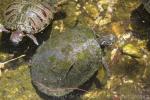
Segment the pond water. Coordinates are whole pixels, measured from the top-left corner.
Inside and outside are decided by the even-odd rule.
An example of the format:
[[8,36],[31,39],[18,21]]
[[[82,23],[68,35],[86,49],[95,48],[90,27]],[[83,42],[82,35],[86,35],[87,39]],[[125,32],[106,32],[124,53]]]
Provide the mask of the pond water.
[[[58,3],[58,0],[44,0],[50,3],[55,12],[53,21],[40,33],[36,33],[35,35],[40,45],[51,37],[51,33],[56,32],[60,34],[66,30],[75,27],[79,25],[83,27],[87,27],[92,30],[96,37],[100,37],[111,34],[115,35],[117,39],[115,43],[111,46],[105,49],[105,59],[109,66],[110,72],[110,77],[106,77],[106,71],[102,67],[84,84],[82,89],[86,91],[79,91],[63,97],[50,97],[46,95],[41,93],[32,85],[30,73],[30,68],[33,67],[29,65],[30,60],[37,50],[38,46],[34,44],[32,40],[29,38],[24,37],[22,41],[17,45],[13,45],[10,39],[10,33],[4,32],[0,33],[0,73],[0,100],[43,100],[41,99],[50,100],[75,100],[128,100],[150,100],[150,77],[149,79],[150,71],[150,32],[150,14],[148,8],[145,9],[144,6],[140,0],[68,0],[62,4]],[[4,14],[5,10],[9,4],[13,2],[14,0],[0,0],[0,28],[6,23],[4,19]],[[2,63],[22,55],[27,55],[24,57],[16,59],[18,60],[11,61],[6,64]],[[31,3],[45,1],[43,0],[26,0],[26,1]],[[15,0],[17,2],[23,2],[24,0]]]

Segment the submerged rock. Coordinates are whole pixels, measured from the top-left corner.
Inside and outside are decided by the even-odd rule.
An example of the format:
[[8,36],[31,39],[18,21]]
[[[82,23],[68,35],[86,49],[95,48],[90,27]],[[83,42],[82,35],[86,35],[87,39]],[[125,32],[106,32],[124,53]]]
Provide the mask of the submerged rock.
[[122,49],[122,52],[125,54],[129,55],[133,57],[139,58],[142,57],[143,54],[142,54],[141,50],[137,47],[135,47],[135,46],[131,44],[129,44],[125,45]]

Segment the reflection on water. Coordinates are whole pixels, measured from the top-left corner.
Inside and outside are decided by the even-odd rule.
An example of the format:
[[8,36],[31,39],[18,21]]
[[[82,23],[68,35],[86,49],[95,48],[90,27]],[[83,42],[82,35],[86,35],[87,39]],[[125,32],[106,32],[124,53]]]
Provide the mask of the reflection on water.
[[[95,100],[101,98],[104,100],[110,99],[139,100],[149,100],[150,98],[149,92],[150,88],[149,80],[150,70],[149,65],[150,67],[150,34],[149,36],[150,30],[150,15],[144,8],[142,3],[137,0],[68,0],[68,2],[56,8],[57,12],[54,17],[54,21],[41,33],[36,34],[36,36],[40,44],[41,44],[45,41],[51,37],[51,33],[55,31],[62,32],[66,29],[74,27],[77,25],[87,26],[95,32],[97,37],[99,37],[111,33],[115,34],[118,38],[115,44],[111,47],[107,48],[106,53],[106,58],[109,63],[111,74],[110,79],[106,78],[104,69],[99,69],[97,73],[85,84],[81,88],[86,90],[88,92],[80,93],[74,92],[70,94],[71,98],[76,100],[80,99],[85,100]],[[27,100],[31,99],[41,100],[41,98],[50,99],[50,100],[61,99],[56,97],[50,98],[36,90],[31,83],[30,73],[28,64],[27,64],[32,57],[38,47],[28,38],[24,38],[20,44],[16,46],[12,45],[9,39],[10,34],[6,33],[0,33],[1,38],[0,47],[0,59],[2,62],[25,53],[28,56],[24,59],[20,59],[16,61],[6,65],[6,68],[0,68],[2,72],[0,76],[0,98],[8,100],[11,99],[19,99]],[[0,0],[0,24],[3,24],[3,14],[5,7],[10,3],[14,0]],[[58,0],[51,0],[56,1]]]

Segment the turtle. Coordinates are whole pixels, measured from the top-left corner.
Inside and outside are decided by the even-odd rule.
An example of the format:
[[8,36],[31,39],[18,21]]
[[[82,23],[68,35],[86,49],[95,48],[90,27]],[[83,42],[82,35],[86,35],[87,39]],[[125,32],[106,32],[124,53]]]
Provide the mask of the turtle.
[[31,70],[30,68],[31,75],[31,79],[34,86],[41,92],[49,96],[60,97],[64,96],[72,92],[82,85],[92,77],[100,67],[100,64],[104,65],[107,72],[110,73],[108,68],[108,64],[106,63],[104,58],[103,55],[103,51],[102,47],[110,45],[114,42],[115,38],[114,34],[104,36],[98,39],[95,38],[95,36],[90,28],[80,27],[76,27],[74,28],[66,29],[65,31],[60,33],[58,32],[52,32],[51,37],[41,45],[33,56],[30,62]]
[[[4,23],[3,27],[1,24],[0,29],[0,31],[10,32],[11,34],[10,39],[14,44],[18,44],[18,43],[23,40],[21,39],[25,36],[27,36],[32,39],[35,44],[38,45],[38,42],[34,34],[38,33],[45,29],[52,21],[55,13],[57,12],[55,8],[56,6],[56,2],[53,3],[51,0],[47,1],[41,0],[21,0],[19,1],[15,1],[9,4],[4,11]],[[56,1],[58,0],[54,0],[52,1]],[[58,3],[60,3],[59,1]]]

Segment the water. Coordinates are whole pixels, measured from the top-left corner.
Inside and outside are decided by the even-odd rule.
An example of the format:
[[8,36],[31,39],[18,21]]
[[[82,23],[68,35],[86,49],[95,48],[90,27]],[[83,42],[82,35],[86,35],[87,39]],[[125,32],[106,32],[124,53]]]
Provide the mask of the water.
[[[48,28],[42,33],[47,33],[47,35],[41,35],[37,34],[40,43],[48,39],[49,35],[52,31],[56,31],[60,32],[64,31],[69,28],[75,27],[77,25],[87,26],[95,32],[97,37],[98,37],[112,33],[118,38],[115,44],[111,47],[107,48],[106,57],[108,63],[111,71],[111,75],[109,79],[105,77],[105,73],[104,69],[100,69],[93,78],[89,80],[85,86],[87,92],[81,93],[80,95],[75,93],[71,94],[70,97],[72,99],[75,97],[76,100],[80,99],[83,100],[99,100],[100,97],[103,100],[115,99],[132,100],[150,100],[150,94],[149,96],[150,87],[149,80],[150,70],[149,66],[150,66],[149,60],[150,62],[150,41],[149,32],[150,20],[149,22],[150,15],[143,7],[143,6],[139,0],[69,0],[68,2],[57,8],[58,13],[56,14],[52,25]],[[0,61],[3,62],[13,58],[14,56],[18,56],[25,53],[29,56],[24,59],[20,59],[14,62],[6,64],[4,68],[1,68],[0,85],[0,98],[3,100],[17,99],[19,100],[23,99],[24,100],[41,100],[41,96],[36,90],[31,83],[30,72],[29,70],[30,68],[28,64],[29,60],[32,56],[37,48],[30,39],[24,39],[19,46],[14,46],[8,43],[10,34],[5,33],[1,33],[0,52]],[[3,24],[3,17],[2,17],[4,9],[8,3],[12,2],[14,0],[0,0],[0,24]],[[59,98],[52,98],[43,96],[47,99],[54,100]]]

